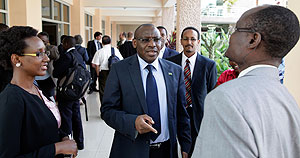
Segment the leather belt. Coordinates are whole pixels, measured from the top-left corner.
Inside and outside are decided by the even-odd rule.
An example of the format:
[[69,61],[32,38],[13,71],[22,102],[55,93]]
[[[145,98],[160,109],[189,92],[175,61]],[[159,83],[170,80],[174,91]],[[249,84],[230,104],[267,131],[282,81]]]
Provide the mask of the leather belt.
[[169,144],[169,140],[166,140],[168,141],[158,143],[154,143],[149,145],[151,149],[158,149],[167,144],[168,142]]

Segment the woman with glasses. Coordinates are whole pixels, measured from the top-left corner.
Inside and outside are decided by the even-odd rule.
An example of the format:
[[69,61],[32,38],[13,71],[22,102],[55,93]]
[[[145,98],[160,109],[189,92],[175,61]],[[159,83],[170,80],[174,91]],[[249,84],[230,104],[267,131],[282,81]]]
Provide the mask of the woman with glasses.
[[73,154],[75,158],[77,154],[77,149],[75,141],[69,140],[60,141],[58,128],[60,127],[61,121],[60,115],[57,107],[55,103],[47,99],[39,89],[33,84],[35,76],[43,76],[46,72],[49,59],[45,51],[45,47],[42,41],[36,36],[38,31],[30,27],[18,26],[14,26],[0,34],[0,65],[7,69],[13,69],[13,77],[11,81],[1,93],[0,96],[0,158],[30,157],[31,158],[52,158],[60,154]]

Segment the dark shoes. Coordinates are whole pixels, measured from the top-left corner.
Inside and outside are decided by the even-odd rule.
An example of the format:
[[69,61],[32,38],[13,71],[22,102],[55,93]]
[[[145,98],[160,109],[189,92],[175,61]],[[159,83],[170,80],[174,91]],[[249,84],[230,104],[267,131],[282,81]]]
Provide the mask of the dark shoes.
[[84,149],[84,145],[82,144],[77,144],[78,151],[79,150],[83,150]]

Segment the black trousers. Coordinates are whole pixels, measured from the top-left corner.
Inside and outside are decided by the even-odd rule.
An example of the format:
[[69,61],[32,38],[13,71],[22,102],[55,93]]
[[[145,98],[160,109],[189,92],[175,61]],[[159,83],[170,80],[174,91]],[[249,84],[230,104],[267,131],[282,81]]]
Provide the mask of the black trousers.
[[190,117],[191,134],[192,142],[190,150],[188,154],[188,156],[189,158],[191,157],[194,150],[195,144],[198,134],[195,127],[194,122],[193,115],[193,111],[192,107],[189,107],[186,109]]
[[150,146],[149,158],[170,158],[170,140],[167,141],[162,143],[160,147],[159,148],[155,147],[152,147]]
[[100,101],[102,104],[102,101],[104,93],[105,86],[108,75],[109,74],[109,70],[101,70],[99,74],[98,82],[99,90]]
[[58,106],[61,116],[61,125],[60,130],[62,133],[62,135],[69,135],[73,133],[73,137],[77,144],[78,149],[83,149],[84,147],[84,143],[83,130],[81,117],[80,110],[80,105],[79,100],[75,101],[67,101],[62,98],[59,97],[61,96],[57,96],[58,102]]
[[96,90],[97,75],[96,70],[96,69],[91,66],[90,67],[90,72],[92,79],[92,83],[91,81],[90,88],[88,89],[92,90]]

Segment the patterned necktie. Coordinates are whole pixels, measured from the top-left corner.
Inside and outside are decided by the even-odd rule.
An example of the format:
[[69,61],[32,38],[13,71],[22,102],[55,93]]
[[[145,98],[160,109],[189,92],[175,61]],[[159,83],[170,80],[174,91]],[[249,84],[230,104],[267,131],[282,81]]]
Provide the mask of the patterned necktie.
[[146,68],[147,68],[149,72],[147,76],[146,83],[146,101],[148,109],[148,113],[150,117],[152,117],[153,120],[155,124],[153,124],[153,128],[155,128],[156,129],[158,133],[156,134],[152,132],[151,133],[151,140],[154,141],[155,141],[158,136],[160,135],[161,131],[161,127],[160,112],[159,103],[157,86],[156,81],[152,73],[152,69],[155,68],[151,65],[147,65]]
[[186,93],[185,95],[187,103],[187,106],[185,107],[189,107],[192,103],[191,92],[191,73],[189,65],[190,62],[187,58],[186,63],[186,64],[184,68],[184,80],[186,89]]

